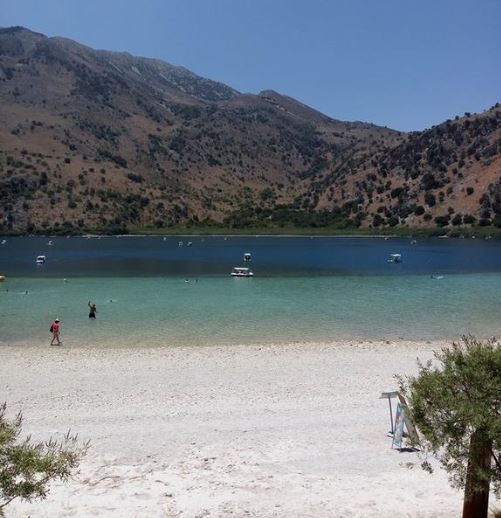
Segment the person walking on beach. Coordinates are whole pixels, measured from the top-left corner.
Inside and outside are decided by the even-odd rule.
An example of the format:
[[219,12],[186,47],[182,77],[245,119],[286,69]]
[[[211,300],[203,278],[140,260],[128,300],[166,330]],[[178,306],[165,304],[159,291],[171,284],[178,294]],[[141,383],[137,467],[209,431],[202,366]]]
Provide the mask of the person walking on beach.
[[89,300],[88,304],[89,310],[89,318],[91,318],[95,319],[97,311],[96,306],[95,304],[91,304]]
[[52,339],[50,345],[54,345],[54,340],[58,340],[56,345],[61,345],[60,338],[60,321],[57,317],[52,324],[50,328],[50,332],[52,332]]

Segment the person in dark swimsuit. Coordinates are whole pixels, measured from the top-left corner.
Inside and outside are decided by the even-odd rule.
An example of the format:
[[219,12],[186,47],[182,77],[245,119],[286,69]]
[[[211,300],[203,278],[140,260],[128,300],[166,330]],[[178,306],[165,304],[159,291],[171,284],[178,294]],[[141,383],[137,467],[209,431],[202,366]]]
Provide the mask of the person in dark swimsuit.
[[89,310],[89,318],[96,318],[97,309],[95,304],[91,304],[89,300],[88,304]]

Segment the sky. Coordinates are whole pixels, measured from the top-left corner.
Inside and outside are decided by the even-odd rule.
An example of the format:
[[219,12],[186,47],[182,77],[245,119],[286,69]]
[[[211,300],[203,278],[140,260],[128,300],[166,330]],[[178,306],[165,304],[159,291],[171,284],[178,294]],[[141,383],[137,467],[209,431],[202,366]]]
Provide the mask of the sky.
[[64,36],[95,48],[128,52],[135,55],[158,58],[173,64],[181,65],[202,76],[225,83],[242,92],[257,93],[262,90],[272,89],[295,98],[336,119],[366,121],[404,131],[421,130],[465,112],[480,112],[501,101],[501,0],[42,0],[0,0],[0,26],[21,25],[49,36]]

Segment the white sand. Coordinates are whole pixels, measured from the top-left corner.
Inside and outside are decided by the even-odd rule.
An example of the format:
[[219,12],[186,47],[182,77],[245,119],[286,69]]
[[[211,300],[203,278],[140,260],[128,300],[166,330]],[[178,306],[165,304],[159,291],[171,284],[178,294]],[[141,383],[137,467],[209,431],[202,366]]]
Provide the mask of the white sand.
[[381,392],[397,388],[393,374],[416,372],[416,356],[426,360],[440,344],[399,343],[307,344],[123,349],[24,347],[1,347],[0,352],[0,400],[7,400],[11,416],[21,408],[25,417],[25,429],[38,439],[60,434],[70,428],[93,444],[72,482],[54,484],[46,502],[30,504],[14,502],[7,509],[7,516],[56,517],[76,516],[137,517],[312,517],[391,516],[428,517],[459,516],[463,496],[450,488],[442,469],[430,475],[420,469],[420,455],[390,449],[388,401],[378,399]]

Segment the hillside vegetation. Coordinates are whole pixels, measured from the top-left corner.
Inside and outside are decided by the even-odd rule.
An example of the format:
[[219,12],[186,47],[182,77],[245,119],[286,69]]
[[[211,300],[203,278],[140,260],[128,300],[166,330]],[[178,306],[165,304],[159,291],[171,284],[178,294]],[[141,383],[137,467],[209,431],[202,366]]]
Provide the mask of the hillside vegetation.
[[472,225],[501,226],[501,109],[498,105],[483,113],[456,118],[426,131],[407,134],[363,122],[338,122],[288,97],[269,90],[256,95],[243,94],[223,84],[199,77],[186,69],[157,60],[92,49],[63,38],[52,38],[18,27],[0,29],[0,233],[72,232],[124,232],[137,229],[207,228],[214,225],[225,229],[314,227],[319,228],[464,228]]

